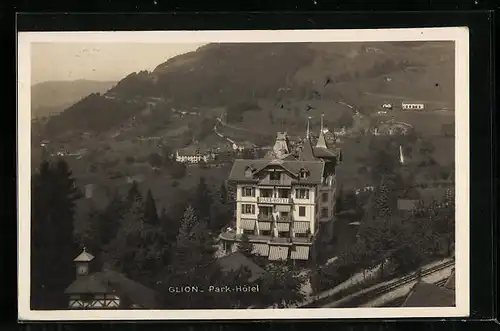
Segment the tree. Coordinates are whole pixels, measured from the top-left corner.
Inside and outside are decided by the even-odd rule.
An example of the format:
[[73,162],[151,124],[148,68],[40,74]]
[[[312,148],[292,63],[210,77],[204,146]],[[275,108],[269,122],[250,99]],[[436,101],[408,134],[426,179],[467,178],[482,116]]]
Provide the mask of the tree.
[[173,150],[170,146],[163,146],[162,150],[163,164],[169,166],[167,165],[171,165],[175,160],[175,158]]
[[145,213],[144,202],[140,199],[135,199],[122,220],[121,225],[114,239],[104,247],[103,257],[104,261],[115,269],[124,273],[129,277],[144,284],[149,284],[151,283],[158,268],[162,267],[165,260],[166,248],[164,244],[164,236],[160,228],[147,223],[145,219]]
[[196,239],[193,234],[193,229],[199,222],[194,209],[192,206],[188,206],[185,211],[181,221],[180,227],[176,239],[176,245],[174,256],[174,263],[180,271],[188,272],[195,268],[201,259],[201,253],[195,249],[198,244],[195,239]]
[[157,167],[157,168],[161,167],[163,163],[163,159],[162,156],[157,153],[152,153],[148,156],[148,160],[149,164],[153,167]]
[[228,193],[227,188],[224,182],[220,186],[218,193],[219,193],[219,200],[221,203],[222,204],[227,204],[228,202]]
[[263,278],[259,280],[260,286],[260,291],[259,302],[261,305],[272,306],[275,308],[284,308],[302,301],[306,298],[302,292],[302,286],[304,282],[304,277],[300,275],[298,271],[294,270],[290,267],[285,265],[268,264]]
[[209,219],[210,215],[210,207],[212,203],[212,199],[209,188],[207,186],[205,178],[201,176],[196,191],[195,200],[195,204],[194,206],[197,214],[200,220],[205,220]]
[[60,160],[55,164],[50,164],[45,161],[40,164],[39,171],[32,176],[32,182],[31,261],[31,309],[59,309],[67,307],[67,299],[64,295],[64,290],[74,279],[75,272],[72,260],[76,257],[78,250],[73,240],[73,223],[75,203],[77,192],[71,171],[64,160]]
[[129,207],[137,200],[141,200],[142,202],[142,195],[139,190],[138,185],[136,181],[133,181],[132,185],[129,190],[126,199],[126,206]]
[[241,238],[241,240],[238,244],[238,250],[244,255],[248,257],[251,257],[252,255],[253,245],[249,242],[249,238],[247,234],[243,234]]
[[151,189],[149,189],[146,196],[144,208],[145,208],[145,221],[149,224],[155,226],[159,225],[159,219],[155,201],[152,194]]
[[383,177],[381,183],[375,192],[374,199],[374,203],[372,207],[372,214],[374,218],[379,219],[386,219],[392,217],[392,212],[396,202],[394,196],[392,192],[392,182],[385,177]]
[[220,187],[215,193],[212,199],[213,202],[210,206],[210,220],[209,225],[210,229],[215,230],[219,230],[230,222],[232,214],[232,205],[227,203],[228,195],[226,187],[223,183]]

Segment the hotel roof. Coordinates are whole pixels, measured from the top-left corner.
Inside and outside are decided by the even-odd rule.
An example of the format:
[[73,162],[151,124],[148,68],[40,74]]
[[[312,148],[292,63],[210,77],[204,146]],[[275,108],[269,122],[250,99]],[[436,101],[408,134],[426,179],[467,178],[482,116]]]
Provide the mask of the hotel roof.
[[[282,168],[297,177],[297,183],[312,184],[318,184],[322,182],[325,163],[321,160],[311,161],[289,160],[277,160],[261,159],[257,160],[237,159],[233,164],[228,180],[233,181],[258,181],[257,173],[268,167],[276,166]],[[309,171],[309,176],[306,178],[298,178],[298,175],[301,169],[305,169]],[[253,176],[249,177],[245,176],[245,173],[248,168],[253,169]]]

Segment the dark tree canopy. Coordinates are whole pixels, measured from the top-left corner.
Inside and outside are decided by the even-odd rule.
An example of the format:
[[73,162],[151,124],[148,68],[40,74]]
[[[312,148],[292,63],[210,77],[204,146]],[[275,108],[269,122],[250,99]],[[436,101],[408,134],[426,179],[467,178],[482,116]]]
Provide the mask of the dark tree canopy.
[[73,241],[73,234],[74,202],[78,193],[75,188],[75,183],[70,169],[64,160],[59,160],[54,165],[44,161],[41,165],[38,172],[32,176],[32,217],[31,238],[32,242],[31,249],[31,303],[32,309],[59,309],[67,307],[67,300],[63,292],[75,278],[75,270],[72,262],[78,252],[78,248]]

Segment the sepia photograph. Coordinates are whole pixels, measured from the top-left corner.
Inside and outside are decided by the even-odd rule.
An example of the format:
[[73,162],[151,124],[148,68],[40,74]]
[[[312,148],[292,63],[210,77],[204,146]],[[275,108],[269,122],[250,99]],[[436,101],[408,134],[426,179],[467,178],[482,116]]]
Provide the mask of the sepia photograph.
[[23,32],[18,34],[18,210],[19,320],[152,320],[373,318],[469,316],[469,133],[468,30],[456,28],[350,30],[110,32]]

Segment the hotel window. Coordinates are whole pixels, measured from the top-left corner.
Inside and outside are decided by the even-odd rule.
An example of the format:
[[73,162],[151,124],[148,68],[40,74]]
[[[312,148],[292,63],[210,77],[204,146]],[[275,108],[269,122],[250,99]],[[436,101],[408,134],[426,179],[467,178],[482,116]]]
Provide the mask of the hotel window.
[[278,237],[283,238],[290,238],[290,232],[288,231],[281,231],[279,232],[278,233]]
[[305,217],[306,215],[306,210],[305,206],[300,206],[299,209],[299,216],[301,217]]
[[255,214],[255,205],[251,204],[243,204],[242,207],[242,213],[245,214]]
[[270,180],[280,180],[281,178],[281,173],[276,171],[272,172],[270,172]]
[[242,190],[242,196],[245,197],[255,197],[255,189],[252,187],[244,187]]
[[269,230],[260,230],[260,235],[265,236],[269,236],[271,235],[271,231]]
[[281,198],[289,198],[290,196],[290,190],[284,189],[279,189],[278,192],[278,197]]
[[250,235],[254,235],[254,230],[248,230],[244,229],[243,232],[243,234]]
[[296,192],[296,198],[299,199],[309,199],[309,189],[297,189]]
[[321,217],[324,218],[328,217],[329,216],[328,212],[328,208],[322,208],[321,211]]
[[260,197],[272,197],[273,195],[273,190],[269,189],[260,189]]
[[322,202],[328,202],[328,193],[322,193]]
[[308,171],[304,169],[303,168],[300,172],[300,178],[302,179],[306,179],[308,176]]

